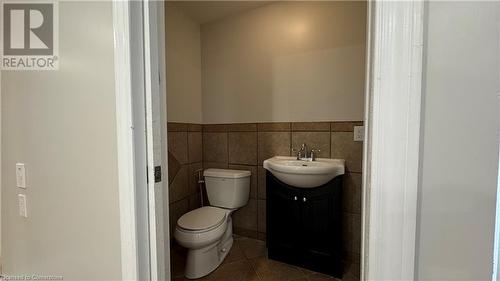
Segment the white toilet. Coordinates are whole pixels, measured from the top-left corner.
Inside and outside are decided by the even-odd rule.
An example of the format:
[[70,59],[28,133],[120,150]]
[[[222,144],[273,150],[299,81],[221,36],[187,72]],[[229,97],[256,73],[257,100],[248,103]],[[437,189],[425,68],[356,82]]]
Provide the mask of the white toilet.
[[236,210],[247,204],[249,197],[251,171],[216,169],[206,169],[204,173],[207,195],[211,206],[207,206],[199,208],[185,214],[178,220],[174,235],[177,242],[182,246],[188,248],[187,259],[185,273],[186,278],[193,279],[200,278],[207,275],[217,268],[222,262],[230,250],[233,243],[231,214]]

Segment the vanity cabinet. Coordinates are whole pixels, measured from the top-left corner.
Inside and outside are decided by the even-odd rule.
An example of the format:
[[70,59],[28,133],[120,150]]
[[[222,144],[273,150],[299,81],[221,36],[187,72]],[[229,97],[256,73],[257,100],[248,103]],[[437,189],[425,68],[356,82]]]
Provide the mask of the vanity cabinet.
[[338,176],[329,182],[321,186],[313,188],[297,188],[283,183],[268,171],[266,171],[267,203],[267,238],[268,258],[299,266],[334,276],[338,278],[342,278],[341,217],[341,208],[342,176]]

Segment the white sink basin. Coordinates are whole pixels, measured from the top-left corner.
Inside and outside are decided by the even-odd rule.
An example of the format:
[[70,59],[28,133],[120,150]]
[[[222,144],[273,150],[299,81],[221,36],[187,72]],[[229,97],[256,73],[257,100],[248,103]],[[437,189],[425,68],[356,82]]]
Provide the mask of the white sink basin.
[[263,167],[270,172],[281,181],[292,186],[304,188],[311,188],[320,186],[328,182],[337,176],[345,173],[345,160],[341,159],[335,159],[319,158],[314,161],[310,161],[298,160],[294,157],[278,156],[268,159],[263,162]]

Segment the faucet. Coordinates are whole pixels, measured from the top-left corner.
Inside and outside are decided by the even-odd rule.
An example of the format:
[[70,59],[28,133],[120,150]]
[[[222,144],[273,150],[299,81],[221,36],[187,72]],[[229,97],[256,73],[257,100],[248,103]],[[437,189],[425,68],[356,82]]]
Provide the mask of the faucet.
[[308,158],[307,144],[303,143],[300,150],[299,151],[299,155],[297,156],[302,156],[299,158]]
[[297,152],[296,157],[297,160],[312,161],[316,161],[316,153],[321,151],[318,149],[311,149],[309,152],[307,146],[304,142],[301,146],[302,147],[298,150],[296,149],[292,149],[293,152]]

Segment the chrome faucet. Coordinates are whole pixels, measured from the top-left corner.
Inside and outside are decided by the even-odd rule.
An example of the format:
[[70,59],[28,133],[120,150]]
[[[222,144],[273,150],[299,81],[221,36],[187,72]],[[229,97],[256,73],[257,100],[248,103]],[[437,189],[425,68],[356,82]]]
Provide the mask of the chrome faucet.
[[299,151],[299,155],[297,156],[301,156],[298,158],[308,158],[307,144],[303,143],[300,150]]
[[311,149],[309,152],[307,146],[304,142],[301,146],[302,147],[298,150],[296,149],[292,149],[293,152],[297,152],[296,157],[297,160],[312,161],[316,161],[316,154],[321,151],[318,149]]

